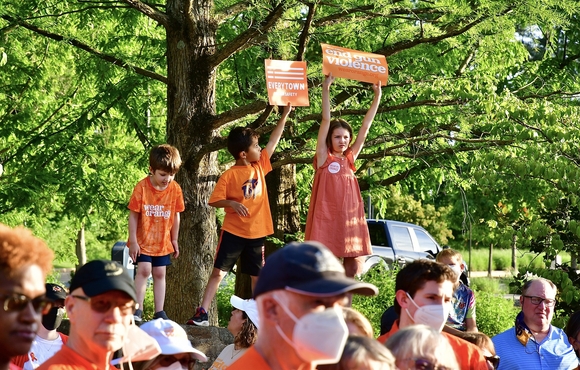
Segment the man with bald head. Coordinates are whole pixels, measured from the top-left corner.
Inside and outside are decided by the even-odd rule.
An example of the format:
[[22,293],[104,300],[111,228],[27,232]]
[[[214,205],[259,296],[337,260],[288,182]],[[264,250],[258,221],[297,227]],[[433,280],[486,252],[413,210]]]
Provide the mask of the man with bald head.
[[556,302],[557,287],[550,280],[542,278],[536,278],[527,281],[522,288],[522,293],[520,297],[521,311],[516,318],[515,326],[492,338],[497,354],[500,358],[499,369],[541,369],[557,370],[579,369],[577,357],[564,332],[560,329],[551,325]]
[[27,354],[34,340],[41,321],[42,314],[50,311],[50,303],[45,297],[45,278],[52,268],[53,253],[43,241],[33,236],[30,231],[22,227],[13,228],[0,224],[0,366],[0,370],[19,368],[9,362],[14,357]]

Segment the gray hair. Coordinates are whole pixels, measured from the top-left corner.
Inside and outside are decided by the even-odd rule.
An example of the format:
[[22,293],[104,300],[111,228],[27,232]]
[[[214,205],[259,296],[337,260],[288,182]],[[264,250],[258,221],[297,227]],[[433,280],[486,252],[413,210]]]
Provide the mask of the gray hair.
[[395,357],[398,363],[411,359],[422,358],[436,362],[435,364],[446,367],[453,370],[459,370],[459,366],[453,349],[445,336],[439,332],[425,325],[411,325],[411,326],[401,329],[388,339],[385,345]]

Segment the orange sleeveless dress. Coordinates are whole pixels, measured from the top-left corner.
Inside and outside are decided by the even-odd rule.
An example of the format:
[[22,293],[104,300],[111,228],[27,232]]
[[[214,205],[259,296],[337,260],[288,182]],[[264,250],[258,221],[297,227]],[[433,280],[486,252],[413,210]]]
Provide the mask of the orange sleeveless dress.
[[[355,257],[372,254],[371,243],[365,216],[363,203],[358,182],[354,174],[355,167],[352,151],[349,147],[345,153],[345,158],[334,157],[329,151],[327,160],[320,168],[316,169],[306,225],[305,240],[313,240],[321,242],[326,246],[338,257]],[[316,168],[316,155],[313,163]]]

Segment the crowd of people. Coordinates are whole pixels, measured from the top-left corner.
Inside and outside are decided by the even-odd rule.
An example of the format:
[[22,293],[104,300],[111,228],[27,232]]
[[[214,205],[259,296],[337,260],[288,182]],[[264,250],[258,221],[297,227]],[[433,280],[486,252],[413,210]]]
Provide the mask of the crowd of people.
[[[365,255],[372,253],[354,163],[361,151],[381,100],[381,83],[373,84],[374,98],[353,143],[353,128],[343,119],[331,119],[330,89],[335,77],[328,75],[322,85],[322,118],[313,161],[315,176],[303,243],[290,243],[264,258],[264,239],[274,232],[264,176],[272,170],[271,159],[293,107],[286,106],[263,151],[257,133],[250,128],[233,128],[228,136],[228,150],[236,163],[221,175],[207,204],[226,210],[212,270],[201,301],[185,325],[209,326],[211,321],[208,312],[222,279],[239,260],[240,271],[251,276],[253,300],[231,296],[232,312],[227,328],[235,339],[205,368],[241,370],[295,369],[308,370],[382,370],[395,369],[444,370],[579,369],[580,313],[572,316],[565,331],[551,325],[558,288],[549,280],[537,277],[525,283],[520,299],[521,311],[514,319],[514,327],[491,338],[477,330],[475,293],[461,279],[464,267],[461,254],[448,248],[438,253],[436,260],[422,259],[407,263],[396,275],[394,305],[385,308],[378,339],[367,317],[350,307],[353,294],[372,297],[378,293],[377,286],[357,280]],[[46,283],[53,255],[47,245],[24,228],[0,227],[0,327],[0,370],[36,369],[45,370],[107,370],[113,366],[140,370],[191,369],[195,361],[208,362],[207,356],[192,346],[184,327],[168,318],[164,310],[167,266],[180,254],[178,240],[181,215],[186,207],[180,186],[173,180],[181,165],[180,152],[169,144],[154,146],[149,155],[149,174],[135,186],[129,202],[129,255],[138,268],[134,280],[117,261],[93,260],[78,268],[70,282],[69,293],[60,285]],[[143,306],[148,276],[153,278],[154,308],[153,320],[143,323]],[[68,336],[57,331],[65,313],[69,321]]]

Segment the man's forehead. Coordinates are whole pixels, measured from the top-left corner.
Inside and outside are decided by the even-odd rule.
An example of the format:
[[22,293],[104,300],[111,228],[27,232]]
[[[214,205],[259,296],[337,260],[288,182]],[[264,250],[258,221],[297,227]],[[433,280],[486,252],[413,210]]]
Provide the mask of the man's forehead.
[[545,298],[554,298],[556,293],[554,289],[550,285],[548,282],[541,280],[537,280],[532,282],[525,295],[535,296],[539,296]]

